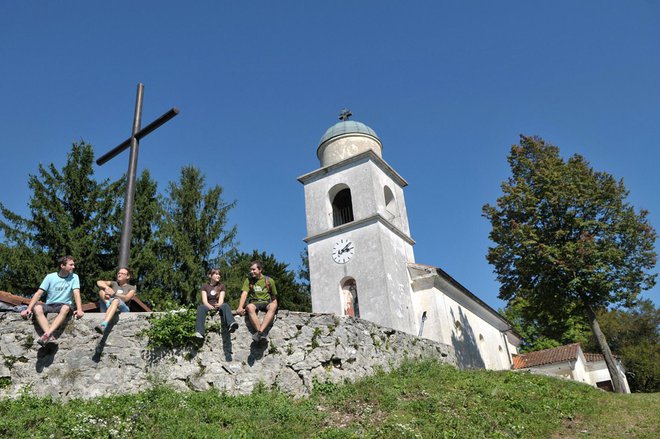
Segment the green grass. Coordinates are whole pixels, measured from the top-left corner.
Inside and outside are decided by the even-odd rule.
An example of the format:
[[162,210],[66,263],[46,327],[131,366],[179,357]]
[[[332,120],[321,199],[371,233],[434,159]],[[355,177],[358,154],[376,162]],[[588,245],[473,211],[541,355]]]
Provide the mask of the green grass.
[[72,401],[64,404],[26,395],[14,400],[0,400],[0,437],[61,438],[101,438],[116,437],[139,438],[227,437],[236,438],[470,438],[659,437],[660,396],[656,394],[618,395],[602,392],[584,385],[533,375],[483,371],[461,371],[433,362],[408,363],[391,373],[380,373],[354,384],[317,383],[312,396],[295,400],[279,392],[258,388],[252,395],[232,397],[214,391],[181,393],[162,387],[131,395]]

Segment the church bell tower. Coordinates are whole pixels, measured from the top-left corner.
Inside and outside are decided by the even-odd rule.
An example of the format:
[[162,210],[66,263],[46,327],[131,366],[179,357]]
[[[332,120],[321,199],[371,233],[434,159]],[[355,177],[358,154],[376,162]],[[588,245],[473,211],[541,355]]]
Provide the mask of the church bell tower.
[[350,111],[342,110],[340,122],[329,128],[320,140],[317,152],[321,168],[297,178],[304,186],[306,213],[307,236],[304,240],[308,245],[311,291],[313,312],[325,312],[358,317],[385,326],[414,334],[417,327],[414,315],[410,279],[407,264],[414,263],[413,242],[410,233],[403,189],[408,183],[382,159],[382,144],[375,131],[363,123],[349,120]]

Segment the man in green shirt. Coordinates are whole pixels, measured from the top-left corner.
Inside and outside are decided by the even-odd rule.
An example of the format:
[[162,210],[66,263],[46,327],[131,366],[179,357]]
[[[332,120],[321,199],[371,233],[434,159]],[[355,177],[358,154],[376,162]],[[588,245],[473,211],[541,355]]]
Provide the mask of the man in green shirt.
[[[278,306],[276,286],[274,280],[262,274],[263,266],[261,260],[251,261],[249,277],[244,281],[237,313],[243,317],[247,312],[249,320],[256,331],[253,335],[253,339],[256,343],[267,339],[264,332],[273,321]],[[267,312],[260,324],[257,314],[258,311]]]

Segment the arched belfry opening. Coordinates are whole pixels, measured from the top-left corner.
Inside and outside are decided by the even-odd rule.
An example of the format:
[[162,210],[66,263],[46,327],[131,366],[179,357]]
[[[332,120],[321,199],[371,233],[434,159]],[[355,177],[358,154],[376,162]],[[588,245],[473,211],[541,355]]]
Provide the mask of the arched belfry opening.
[[341,291],[343,315],[348,316],[356,317],[360,317],[358,298],[357,286],[356,281],[352,278],[348,278],[342,282]]
[[353,221],[354,220],[352,204],[351,192],[349,188],[344,188],[337,193],[332,199],[333,228]]
[[387,219],[391,221],[397,216],[398,212],[396,201],[394,195],[392,191],[388,186],[384,186],[384,191],[385,209],[388,215]]

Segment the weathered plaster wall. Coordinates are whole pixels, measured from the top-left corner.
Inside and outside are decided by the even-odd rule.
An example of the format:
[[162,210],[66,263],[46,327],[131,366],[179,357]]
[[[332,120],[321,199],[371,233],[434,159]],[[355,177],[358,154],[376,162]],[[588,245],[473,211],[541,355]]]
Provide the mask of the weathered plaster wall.
[[122,314],[118,323],[102,337],[92,329],[102,320],[102,314],[87,314],[80,320],[70,320],[62,330],[57,347],[41,347],[35,342],[39,335],[35,326],[14,313],[0,313],[0,397],[16,396],[25,389],[36,395],[49,395],[60,399],[89,398],[103,395],[135,392],[158,383],[164,383],[180,390],[203,390],[213,388],[232,394],[250,393],[260,380],[267,386],[275,386],[292,395],[304,395],[312,389],[314,380],[340,382],[370,375],[379,367],[386,369],[399,364],[405,358],[433,358],[455,365],[456,359],[452,347],[379,326],[363,320],[326,314],[313,314],[281,311],[269,335],[270,341],[266,346],[252,342],[251,334],[242,317],[237,317],[240,327],[234,334],[209,332],[202,348],[155,352],[147,349],[147,339],[138,335],[149,325],[147,313]]

